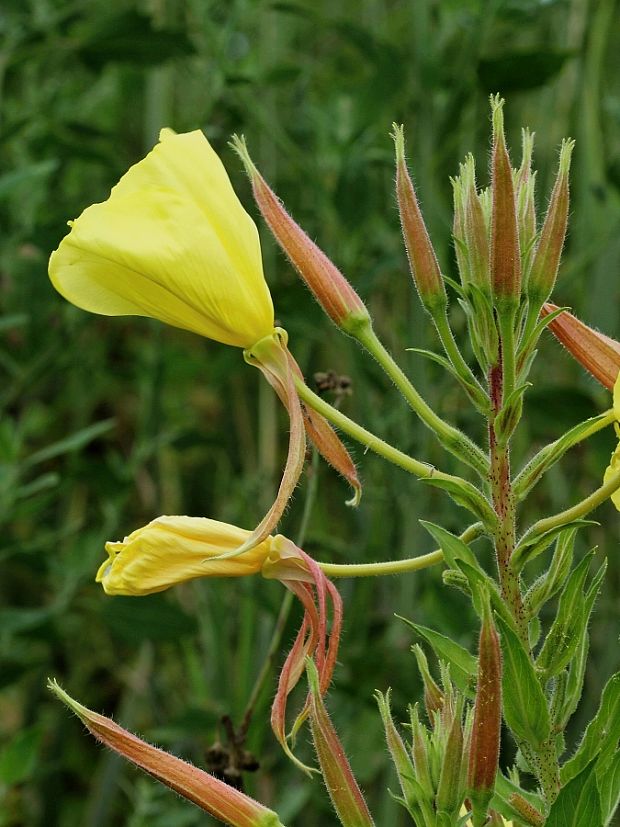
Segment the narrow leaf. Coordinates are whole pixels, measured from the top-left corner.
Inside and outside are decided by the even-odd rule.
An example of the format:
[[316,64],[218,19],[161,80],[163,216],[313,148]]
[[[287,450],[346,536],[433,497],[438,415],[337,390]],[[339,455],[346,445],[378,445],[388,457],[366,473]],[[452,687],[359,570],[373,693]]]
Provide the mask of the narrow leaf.
[[590,827],[603,827],[600,796],[598,789],[594,761],[582,769],[560,792],[557,799],[551,808],[546,823],[546,827]]
[[533,746],[540,746],[549,738],[551,725],[546,700],[532,663],[519,638],[510,626],[498,615],[498,626],[501,634],[504,659],[503,681],[504,715],[506,722],[518,740],[522,740]]
[[450,674],[458,688],[470,697],[474,695],[477,673],[477,659],[463,647],[453,641],[449,638],[429,628],[414,623],[406,618],[395,615],[413,628],[432,648],[437,658],[449,662],[451,670]]

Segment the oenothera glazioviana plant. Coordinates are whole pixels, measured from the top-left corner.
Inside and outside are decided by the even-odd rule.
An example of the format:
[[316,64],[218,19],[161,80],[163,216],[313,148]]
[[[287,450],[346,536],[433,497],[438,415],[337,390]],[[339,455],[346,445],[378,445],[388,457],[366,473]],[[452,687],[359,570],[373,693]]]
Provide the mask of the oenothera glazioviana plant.
[[[261,369],[290,416],[290,444],[282,481],[272,508],[252,532],[202,517],[163,516],[106,547],[109,556],[96,575],[108,594],[147,595],[194,577],[259,575],[280,580],[304,607],[302,625],[281,670],[272,710],[272,729],[286,752],[305,772],[313,772],[294,755],[294,735],[308,719],[319,766],[338,817],[345,827],[374,824],[324,703],[336,661],[343,608],[332,578],[404,574],[442,563],[445,584],[467,593],[480,620],[478,651],[474,655],[439,632],[409,621],[439,662],[436,675],[419,643],[413,649],[424,684],[424,700],[411,706],[405,738],[392,719],[389,691],[376,696],[402,793],[399,799],[418,827],[502,825],[610,825],[620,794],[620,673],[607,682],[599,708],[578,746],[565,744],[564,732],[581,696],[588,650],[588,623],[606,566],[593,553],[574,559],[575,535],[595,508],[610,498],[620,507],[620,449],[615,451],[600,488],[565,510],[529,524],[525,497],[568,449],[620,420],[620,345],[548,302],[555,284],[567,226],[572,140],[562,142],[557,175],[542,224],[538,225],[532,159],[533,135],[524,130],[521,166],[513,168],[504,139],[502,99],[492,98],[491,186],[479,190],[473,157],[468,155],[454,180],[454,239],[460,282],[449,280],[442,272],[426,229],[406,163],[403,127],[394,126],[397,201],[410,269],[419,297],[437,332],[444,354],[424,352],[449,371],[487,425],[480,445],[433,411],[381,342],[364,303],[339,270],[292,219],[253,163],[243,138],[232,139],[250,179],[257,206],[282,249],[332,321],[373,356],[426,427],[478,479],[476,484],[403,452],[346,415],[309,389],[291,352],[285,330],[275,327],[272,300],[263,275],[257,229],[235,196],[221,162],[200,131],[179,135],[164,129],[155,149],[126,173],[105,202],[86,209],[50,259],[50,278],[61,294],[78,306],[101,315],[145,315],[243,349],[245,361]],[[469,516],[459,537],[430,521],[422,522],[439,548],[416,558],[346,566],[312,559],[295,542],[273,533],[302,471],[307,437],[354,488],[353,506],[359,503],[361,488],[354,464],[333,428],[451,497]],[[548,326],[594,376],[615,393],[613,408],[571,428],[513,472],[510,451],[539,337]],[[215,778],[151,746],[73,700],[52,681],[51,688],[81,718],[96,737],[229,825],[278,825],[278,815]],[[453,336],[447,313],[450,292],[466,314],[475,366],[468,363]],[[304,676],[309,690],[287,734],[287,698]],[[517,758],[512,768],[499,765],[502,721],[513,736]],[[474,543],[485,536],[494,546],[497,567],[489,572],[480,564]],[[541,622],[541,610],[551,599],[556,603],[551,622]],[[288,605],[285,600],[271,647],[275,649]]]

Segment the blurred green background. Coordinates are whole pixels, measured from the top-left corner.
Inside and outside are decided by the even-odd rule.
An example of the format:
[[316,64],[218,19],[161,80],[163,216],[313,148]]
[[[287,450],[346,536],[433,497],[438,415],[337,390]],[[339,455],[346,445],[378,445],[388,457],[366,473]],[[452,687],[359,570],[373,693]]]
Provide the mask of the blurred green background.
[[[518,162],[521,124],[535,129],[539,212],[545,208],[561,137],[576,137],[570,235],[555,299],[610,335],[620,335],[620,15],[615,0],[296,0],[156,0],[140,3],[115,0],[4,0],[0,13],[0,402],[0,826],[183,827],[213,823],[207,816],[96,746],[44,687],[49,674],[82,702],[201,766],[208,746],[226,738],[218,722],[224,713],[239,721],[265,654],[283,593],[279,584],[261,580],[192,582],[169,593],[142,599],[107,598],[93,580],[106,539],[117,539],[161,513],[207,515],[252,528],[270,501],[284,458],[288,424],[270,389],[236,351],[144,319],[93,317],[63,302],[47,282],[47,260],[73,218],[92,202],[103,200],[120,175],[151,147],[164,124],[179,131],[202,128],[221,155],[244,204],[255,215],[247,181],[227,141],[232,132],[245,132],[254,158],[295,216],[339,265],[371,308],[377,329],[432,405],[474,437],[484,439],[480,421],[441,369],[404,348],[438,346],[408,277],[393,189],[391,122],[404,122],[421,202],[445,272],[454,276],[450,179],[467,150],[476,153],[480,183],[486,183],[489,131],[488,93],[505,95],[508,137]],[[385,788],[395,787],[371,690],[392,685],[397,718],[420,694],[408,628],[392,617],[395,611],[475,646],[476,624],[464,598],[442,586],[439,569],[402,578],[340,584],[345,603],[344,641],[329,705],[379,825],[407,823]],[[304,548],[319,559],[355,561],[397,558],[431,550],[419,516],[461,531],[467,518],[443,497],[353,446],[365,486],[362,505],[355,513],[343,505],[349,491],[324,464]],[[330,369],[352,378],[353,394],[342,401],[346,412],[415,455],[450,471],[455,469],[374,365],[331,326],[261,227],[265,267],[280,323],[288,329],[293,351],[307,375]],[[609,406],[609,397],[546,336],[515,449],[515,466],[570,425]],[[270,676],[247,740],[262,766],[245,780],[247,790],[280,812],[284,822],[304,827],[335,824],[322,784],[308,781],[284,759],[269,730],[268,711],[276,677]],[[605,505],[581,541],[609,555],[610,568],[592,625],[591,663],[584,699],[570,730],[575,739],[596,707],[601,686],[617,663],[618,514]],[[575,501],[598,484],[614,440],[609,431],[574,451],[541,484],[523,514],[523,524]],[[307,482],[305,477],[281,529],[292,537],[299,530]],[[462,342],[465,322],[455,301],[451,321]],[[300,619],[295,609],[284,637],[290,642]],[[305,733],[299,751],[311,757]]]

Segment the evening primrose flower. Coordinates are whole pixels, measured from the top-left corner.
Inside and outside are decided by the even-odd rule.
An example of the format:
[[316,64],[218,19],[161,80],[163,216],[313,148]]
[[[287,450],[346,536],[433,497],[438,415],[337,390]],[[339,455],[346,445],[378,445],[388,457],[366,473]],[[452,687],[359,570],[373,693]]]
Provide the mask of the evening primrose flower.
[[260,369],[277,392],[288,411],[291,423],[288,455],[276,499],[266,516],[238,548],[228,553],[237,555],[263,542],[275,528],[302,473],[306,446],[306,431],[322,455],[350,482],[355,492],[353,503],[358,504],[361,488],[353,461],[327,421],[301,405],[294,383],[302,374],[287,347],[287,333],[274,325],[274,311],[271,296],[264,277],[257,228],[235,194],[222,163],[201,131],[178,134],[163,128],[158,145],[123,176],[106,201],[87,208],[75,221],[70,222],[71,230],[50,257],[49,272],[52,283],[65,298],[82,309],[107,316],[128,315],[148,316],[226,344],[243,348],[246,360]]
[[[298,597],[304,609],[302,624],[283,666],[272,708],[271,723],[275,734],[288,756],[304,770],[308,769],[291,753],[286,732],[287,699],[304,672],[306,656],[312,658],[318,670],[321,693],[326,694],[335,667],[342,624],[342,601],[336,588],[325,576],[316,562],[290,540],[281,535],[269,536],[240,555],[231,554],[251,538],[251,532],[232,525],[206,518],[181,516],[161,516],[127,536],[123,541],[106,543],[108,558],[100,567],[96,579],[109,595],[141,596],[159,592],[178,584],[199,577],[236,577],[259,574],[268,579],[277,579]],[[293,724],[293,736],[309,714],[308,699]],[[328,614],[331,606],[331,630],[328,631]]]
[[71,230],[50,258],[49,271],[52,283],[66,299],[85,310],[104,315],[146,315],[226,344],[247,348],[274,331],[274,309],[263,272],[257,227],[239,202],[222,163],[200,130],[178,135],[164,128],[157,145],[143,160],[132,166],[113,189],[107,201],[90,206],[70,225]]

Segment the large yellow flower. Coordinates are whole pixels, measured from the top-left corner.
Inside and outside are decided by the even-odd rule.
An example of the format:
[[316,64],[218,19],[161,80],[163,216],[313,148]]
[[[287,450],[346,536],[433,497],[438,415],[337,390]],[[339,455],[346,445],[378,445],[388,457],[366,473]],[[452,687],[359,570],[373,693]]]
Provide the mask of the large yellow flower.
[[[605,472],[604,479],[604,484],[615,474],[620,473],[620,441],[612,454],[609,465]],[[617,434],[620,437],[620,400],[620,372],[616,379],[613,391],[613,409],[617,421],[615,425]],[[611,497],[611,501],[620,512],[620,488]]]
[[113,595],[145,595],[154,593],[194,578],[212,576],[244,576],[258,573],[269,554],[272,541],[271,537],[239,556],[231,559],[221,559],[221,555],[234,550],[243,544],[250,535],[249,531],[208,518],[181,516],[162,516],[133,532],[122,541],[105,543],[109,558],[99,568],[96,580],[101,583],[106,593]]
[[248,348],[274,331],[274,313],[271,297],[263,275],[260,245],[256,226],[239,201],[220,160],[200,130],[179,135],[165,128],[156,147],[142,160],[129,169],[113,189],[107,201],[89,207],[71,225],[71,230],[50,258],[49,273],[54,286],[66,299],[86,310],[105,315],[147,315],[229,345]]

